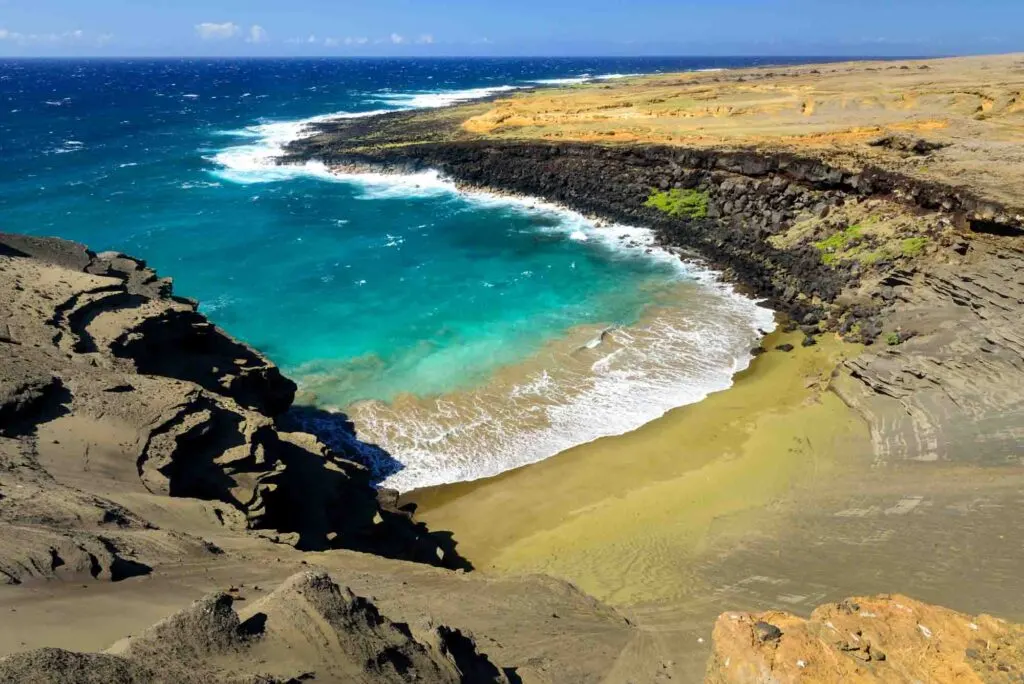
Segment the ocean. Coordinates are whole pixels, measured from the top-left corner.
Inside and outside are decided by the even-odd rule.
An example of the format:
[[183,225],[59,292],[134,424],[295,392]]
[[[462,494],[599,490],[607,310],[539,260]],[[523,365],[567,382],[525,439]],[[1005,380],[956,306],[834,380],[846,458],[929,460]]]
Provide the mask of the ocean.
[[524,87],[576,83],[631,74],[746,66],[759,60],[673,58],[539,59],[30,60],[0,62],[0,230],[77,239],[96,251],[116,250],[140,257],[175,281],[175,293],[201,300],[201,310],[221,327],[263,351],[300,385],[300,401],[350,416],[362,442],[378,446],[362,454],[384,485],[404,490],[495,475],[599,437],[623,433],[731,384],[732,375],[747,365],[760,329],[772,328],[772,313],[715,280],[713,273],[653,246],[651,233],[640,226],[607,225],[538,201],[462,192],[435,172],[406,176],[332,175],[321,166],[278,167],[273,157],[311,121],[399,109],[434,107]]

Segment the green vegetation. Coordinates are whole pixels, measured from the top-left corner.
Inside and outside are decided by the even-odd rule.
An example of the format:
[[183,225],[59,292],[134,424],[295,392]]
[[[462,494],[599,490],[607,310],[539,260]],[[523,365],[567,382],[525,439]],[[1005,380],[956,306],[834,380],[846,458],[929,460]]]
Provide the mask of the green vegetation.
[[823,253],[822,258],[823,263],[827,265],[833,265],[839,260],[840,254],[846,250],[849,246],[860,238],[862,234],[862,228],[860,224],[850,226],[843,230],[833,234],[823,240],[814,243],[814,246]]
[[929,241],[928,237],[920,236],[888,241],[878,244],[879,234],[871,232],[871,238],[866,241],[865,229],[878,221],[871,216],[864,220],[813,244],[822,254],[822,263],[832,266],[842,260],[855,260],[864,265],[873,265],[884,260],[899,257],[913,258],[922,254]]
[[672,189],[668,191],[661,191],[653,190],[646,202],[645,206],[657,209],[671,216],[694,219],[706,217],[708,208],[708,193],[692,189]]
[[872,265],[887,258],[891,255],[883,249],[875,249],[877,250],[866,251],[858,253],[856,256],[859,262],[865,265]]
[[885,335],[885,340],[888,346],[895,346],[900,344],[901,340],[899,333],[895,332],[891,332]]
[[930,240],[926,237],[919,237],[907,238],[901,241],[901,251],[904,256],[909,257],[914,257],[920,255]]
[[822,251],[834,252],[844,249],[852,242],[861,236],[862,230],[860,224],[849,227],[842,231],[836,233],[823,240],[814,243],[815,247]]

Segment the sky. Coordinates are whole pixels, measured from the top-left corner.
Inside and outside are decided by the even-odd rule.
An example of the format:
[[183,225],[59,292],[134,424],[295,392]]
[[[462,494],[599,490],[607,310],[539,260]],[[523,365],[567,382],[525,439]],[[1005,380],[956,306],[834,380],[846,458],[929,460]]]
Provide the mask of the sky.
[[924,56],[1024,51],[1024,0],[628,0],[0,0],[0,56],[584,56],[655,55]]

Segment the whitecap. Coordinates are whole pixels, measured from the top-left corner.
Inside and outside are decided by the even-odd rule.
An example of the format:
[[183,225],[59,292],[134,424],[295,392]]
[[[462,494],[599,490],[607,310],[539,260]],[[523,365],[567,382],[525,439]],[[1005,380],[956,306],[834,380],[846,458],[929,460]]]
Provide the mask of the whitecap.
[[439,90],[431,91],[407,92],[394,93],[386,91],[379,91],[371,101],[387,103],[396,107],[413,109],[428,108],[437,108],[468,101],[485,98],[500,93],[513,91],[521,88],[521,86],[505,85],[500,86],[448,91]]
[[186,190],[208,188],[214,188],[221,187],[221,184],[216,182],[202,181],[187,181],[180,184],[178,188]]
[[574,77],[539,79],[528,81],[534,84],[555,86],[574,85],[605,80],[612,80],[643,75],[642,74],[632,73],[626,74],[612,73],[594,76],[590,74],[584,74]]
[[278,165],[277,158],[284,154],[285,145],[315,133],[314,125],[332,120],[370,116],[381,113],[387,110],[376,110],[364,112],[340,112],[298,120],[261,123],[234,131],[223,131],[218,134],[253,139],[255,143],[226,148],[207,158],[221,167],[213,173],[226,180],[241,184],[275,182],[303,176],[309,176],[330,179],[331,175],[321,162],[312,162],[302,165]]
[[67,154],[81,151],[85,148],[85,144],[80,141],[74,140],[65,140],[61,147],[54,148],[46,151],[47,154]]

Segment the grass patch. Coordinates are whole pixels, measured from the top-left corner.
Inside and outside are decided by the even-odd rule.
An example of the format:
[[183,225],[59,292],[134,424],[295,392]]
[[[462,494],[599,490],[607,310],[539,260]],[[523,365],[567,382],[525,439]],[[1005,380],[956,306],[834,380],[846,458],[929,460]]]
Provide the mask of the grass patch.
[[914,257],[920,255],[930,240],[922,236],[903,239],[900,244],[902,254],[907,257]]
[[891,332],[887,334],[886,333],[885,338],[886,344],[890,346],[896,346],[901,343],[901,339],[899,333],[895,332]]
[[824,264],[829,265],[835,264],[850,245],[859,240],[862,235],[863,230],[861,225],[857,224],[849,227],[813,244],[815,248],[822,252],[822,260]]
[[694,219],[707,217],[709,193],[691,189],[682,190],[677,188],[666,191],[653,190],[644,206],[656,209],[671,216]]
[[885,250],[879,249],[875,249],[877,250],[865,251],[857,254],[856,257],[859,262],[865,265],[873,265],[891,256]]

